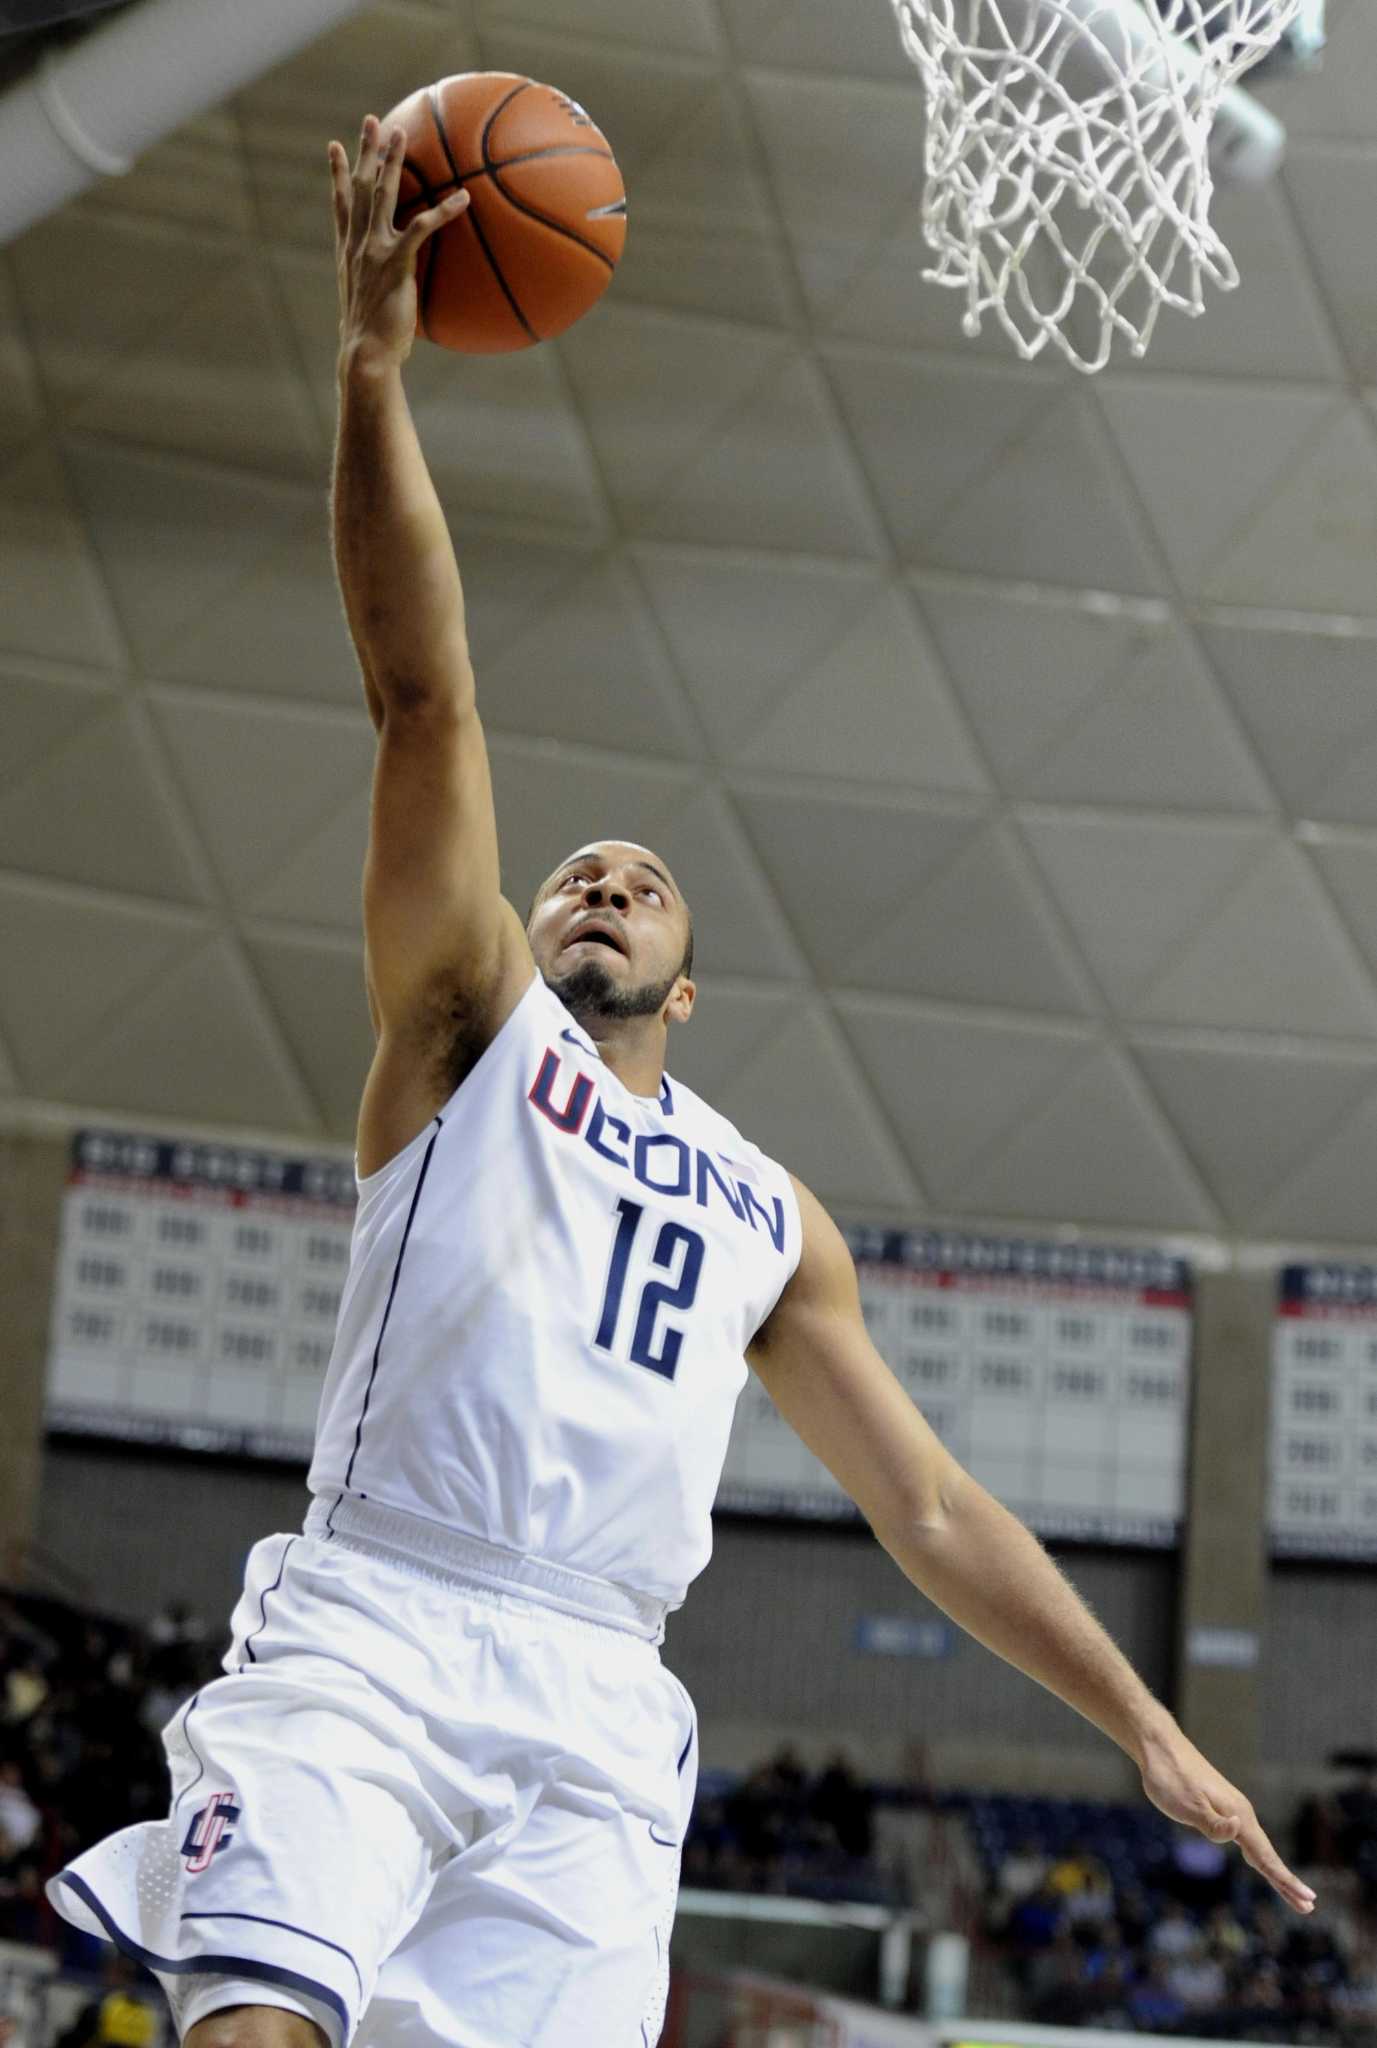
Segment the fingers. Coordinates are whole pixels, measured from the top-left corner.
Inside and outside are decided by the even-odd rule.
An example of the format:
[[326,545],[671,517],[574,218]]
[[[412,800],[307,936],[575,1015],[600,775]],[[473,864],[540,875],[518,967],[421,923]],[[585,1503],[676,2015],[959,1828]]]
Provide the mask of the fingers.
[[468,189],[461,188],[448,194],[435,205],[414,216],[408,225],[402,240],[402,248],[405,255],[410,258],[425,240],[464,211],[471,201]]
[[393,223],[405,148],[405,130],[394,125],[383,139],[374,186],[369,219],[370,230],[374,231],[380,226],[391,227]]
[[339,141],[330,141],[327,152],[331,177],[333,214],[337,243],[341,247],[347,236],[350,212],[350,184],[347,154]]
[[1283,1862],[1256,1818],[1252,1816],[1238,1828],[1236,1838],[1244,1858],[1294,1910],[1306,1914],[1313,1910],[1316,1898],[1314,1891],[1300,1880]]
[[362,125],[359,150],[353,173],[351,203],[351,234],[356,242],[366,232],[371,214],[379,157],[379,122],[375,116],[367,115]]

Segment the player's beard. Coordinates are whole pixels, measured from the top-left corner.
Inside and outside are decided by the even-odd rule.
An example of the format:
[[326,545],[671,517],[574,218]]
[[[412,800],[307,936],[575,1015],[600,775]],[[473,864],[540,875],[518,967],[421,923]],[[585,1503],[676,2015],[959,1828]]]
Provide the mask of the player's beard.
[[607,968],[595,958],[585,958],[564,976],[545,975],[546,985],[578,1019],[623,1020],[655,1015],[662,1009],[679,977],[677,973],[662,982],[644,983],[635,987],[621,987]]

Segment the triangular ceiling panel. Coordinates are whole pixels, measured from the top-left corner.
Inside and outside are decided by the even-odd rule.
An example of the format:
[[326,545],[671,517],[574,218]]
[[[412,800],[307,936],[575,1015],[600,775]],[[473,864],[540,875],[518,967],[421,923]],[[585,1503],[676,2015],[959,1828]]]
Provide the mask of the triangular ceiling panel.
[[1058,398],[1060,386],[1047,371],[902,356],[840,343],[827,345],[823,357],[878,499],[896,549],[906,560],[928,562],[927,537],[966,489],[993,471],[1008,449],[1024,436]]
[[[1356,1037],[1377,1034],[1377,990],[1314,875],[1294,846],[1280,841],[1213,913],[1181,953],[1133,1006],[1143,1021],[1303,1033],[1321,1037]],[[1260,930],[1269,934],[1266,946],[1257,943]]]
[[1127,666],[1082,713],[1020,782],[1020,794],[1051,803],[1139,805],[1202,811],[1260,811],[1269,807],[1271,795],[1190,637],[1178,627],[1152,635]]
[[921,84],[903,53],[893,17],[882,10],[865,9],[840,13],[830,6],[808,7],[781,5],[779,0],[722,0],[722,13],[734,46],[746,64],[859,78],[894,78],[911,82],[916,120],[921,121]]
[[1084,980],[1049,911],[1037,874],[1016,836],[1005,826],[995,826],[964,848],[954,861],[898,910],[877,933],[842,958],[842,977],[851,985],[908,994],[1050,1012],[1080,1012],[1088,1006]]
[[1005,789],[1021,795],[1045,756],[1058,759],[1062,740],[1078,731],[1080,717],[1109,684],[1124,674],[1161,628],[1153,611],[1112,599],[1096,601],[1045,592],[1016,592],[988,585],[966,586],[928,577],[914,578],[922,609],[971,724]]
[[801,354],[774,365],[766,383],[704,443],[701,453],[667,479],[659,506],[644,517],[645,530],[653,536],[694,542],[746,546],[757,545],[765,532],[781,550],[875,557],[884,550],[881,533],[868,505],[864,483],[847,437],[838,430],[817,369]]
[[1374,273],[1371,243],[1364,230],[1377,203],[1377,156],[1354,150],[1311,149],[1290,149],[1283,182],[1306,234],[1308,249],[1354,376],[1367,386],[1377,380],[1377,277]]
[[720,791],[700,788],[683,803],[667,810],[654,842],[672,866],[695,919],[695,968],[711,973],[804,979],[803,959],[779,913],[778,904],[736,812]]
[[1207,1230],[1216,1226],[1218,1217],[1185,1157],[1122,1056],[1106,1049],[1078,1068],[1071,1079],[976,1170],[961,1192],[964,1208],[992,1215],[1055,1218],[1089,1214],[1106,1223],[1162,1230]]
[[203,947],[121,1015],[66,1071],[60,1084],[67,1099],[126,1115],[145,1114],[186,1119],[193,1124],[238,1123],[290,1132],[317,1131],[317,1115],[290,1062],[242,958],[227,939]]
[[[819,1008],[795,1007],[780,1030],[720,1088],[716,1106],[750,1139],[797,1176],[825,1202],[873,1210],[898,1208],[910,1214],[918,1204],[917,1190],[832,1021]],[[801,1099],[810,1103],[809,1117],[801,1123],[796,1106]]]
[[924,557],[937,565],[966,572],[1150,595],[1164,583],[1094,403],[1077,390],[1038,419],[993,472],[977,476],[954,501],[930,534]]
[[[1229,548],[1267,492],[1282,483],[1322,425],[1333,401],[1321,390],[1242,383],[1108,376],[1100,381],[1096,392],[1174,574],[1183,591],[1194,594],[1206,588],[1215,561]],[[1190,490],[1181,489],[1182,477],[1190,478]]]
[[480,682],[480,707],[489,730],[612,747],[683,760],[701,756],[703,748],[635,579],[619,555],[593,557],[542,604],[530,607],[526,620],[499,645],[490,643]]
[[320,1105],[325,1133],[336,1142],[353,1144],[361,1091],[375,1047],[365,991],[361,945],[331,941],[318,935],[251,929],[244,937],[245,949],[313,1099]]
[[125,645],[55,448],[41,439],[27,447],[0,477],[5,516],[0,529],[0,584],[12,599],[0,607],[0,648],[116,670],[125,668]]
[[1307,830],[1303,844],[1337,902],[1340,913],[1373,974],[1377,977],[1377,838],[1357,833]]
[[[181,784],[213,864],[233,899],[246,897],[260,881],[279,870],[287,858],[370,779],[374,752],[373,730],[363,716],[293,708],[276,701],[250,703],[162,687],[153,698],[154,713],[169,746]],[[221,763],[230,755],[245,765],[242,778],[228,786]]]
[[636,550],[637,566],[675,663],[722,759],[734,760],[741,741],[785,694],[792,679],[838,643],[878,586],[877,571],[828,559],[781,557],[656,546]]
[[1244,1230],[1256,1225],[1265,1205],[1291,1171],[1314,1149],[1317,1133],[1330,1133],[1377,1079],[1377,1056],[1333,1054],[1323,1059],[1237,1040],[1204,1044],[1156,1038],[1135,1040],[1135,1053],[1152,1089],[1229,1223]]
[[0,263],[0,464],[8,461],[43,424],[43,408],[34,360],[18,322],[15,294],[8,270]]
[[30,1092],[41,1097],[52,1096],[73,1056],[131,1000],[160,985],[173,961],[193,948],[205,932],[205,921],[182,911],[118,899],[106,891],[79,891],[57,885],[0,880],[0,956],[16,970],[0,976],[0,1028]]
[[923,1183],[938,1204],[951,1202],[975,1161],[1054,1091],[1095,1041],[1085,1028],[995,1018],[965,1010],[946,1010],[881,998],[842,995],[837,1003],[845,1030],[880,1100],[891,1107],[896,1132]]
[[1377,546],[1377,423],[1357,400],[1336,412],[1314,443],[1302,450],[1291,474],[1252,514],[1244,530],[1214,562],[1198,587],[1203,596],[1216,602],[1279,606],[1371,617],[1377,615],[1377,588],[1369,571]]
[[83,439],[68,448],[74,491],[82,508],[124,628],[138,657],[154,665],[166,643],[306,526],[324,516],[316,491],[243,472],[230,472]]
[[797,991],[770,987],[754,987],[697,975],[698,994],[694,1012],[687,1024],[673,1026],[668,1042],[667,1061],[669,1073],[715,1104],[724,1088],[733,1085],[738,1074],[785,1025],[798,1002]]
[[1247,868],[1261,859],[1270,840],[1258,824],[1050,812],[1024,816],[1022,830],[1095,978],[1116,1008],[1130,1008],[1141,990],[1210,915]]
[[1264,631],[1260,620],[1251,624],[1221,620],[1201,626],[1205,646],[1286,808],[1294,816],[1326,816],[1325,796],[1356,756],[1366,756],[1377,739],[1377,634],[1352,628],[1302,631],[1293,620]]
[[807,954],[821,977],[833,981],[867,935],[884,929],[926,879],[951,860],[979,827],[981,812],[968,808],[913,808],[769,791],[743,784],[734,790],[747,833]]
[[[580,0],[579,23],[591,35],[629,45],[642,44],[657,52],[707,57],[719,54],[722,33],[711,0]],[[567,33],[570,25],[567,0],[480,0],[479,10],[483,32],[505,49],[508,35],[538,24],[544,29]]]
[[747,766],[904,784],[924,789],[969,794],[986,793],[989,785],[902,586],[883,585],[859,619],[774,709],[741,753]]
[[1373,1161],[1377,1154],[1377,1095],[1370,1095],[1360,1107],[1343,1118],[1337,1131],[1328,1134],[1310,1160],[1290,1175],[1258,1219],[1259,1234],[1302,1242],[1326,1241],[1354,1243],[1364,1248],[1362,1256],[1370,1256],[1374,1239],[1373,1210]]
[[0,657],[0,786],[23,777],[49,753],[73,737],[82,725],[112,710],[118,686],[113,682],[49,669],[43,664],[27,664],[22,657]]
[[666,826],[687,806],[697,788],[688,772],[633,759],[574,753],[564,747],[495,734],[489,746],[502,857],[503,889],[524,917],[535,889],[567,855],[585,845],[602,839],[625,839],[659,850]]
[[365,786],[338,808],[249,898],[244,907],[256,916],[317,925],[360,939],[362,932],[362,868],[367,845],[369,818],[369,789]]
[[29,774],[0,791],[0,864],[25,874],[145,895],[160,901],[196,902],[205,899],[204,878],[198,856],[172,806],[157,752],[134,707],[122,701],[103,716],[84,723],[70,740],[47,754]]

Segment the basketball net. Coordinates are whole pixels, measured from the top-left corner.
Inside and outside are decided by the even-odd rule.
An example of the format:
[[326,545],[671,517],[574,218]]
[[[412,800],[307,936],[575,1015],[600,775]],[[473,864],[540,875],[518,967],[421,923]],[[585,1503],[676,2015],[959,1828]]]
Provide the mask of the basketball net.
[[1054,0],[892,0],[905,50],[922,75],[927,104],[924,236],[936,259],[924,277],[965,294],[964,332],[977,335],[984,315],[992,312],[1026,358],[1036,357],[1051,340],[1079,370],[1102,370],[1118,335],[1143,356],[1162,305],[1202,315],[1204,282],[1228,291],[1238,284],[1238,269],[1210,222],[1209,134],[1226,89],[1271,50],[1299,14],[1300,0]]

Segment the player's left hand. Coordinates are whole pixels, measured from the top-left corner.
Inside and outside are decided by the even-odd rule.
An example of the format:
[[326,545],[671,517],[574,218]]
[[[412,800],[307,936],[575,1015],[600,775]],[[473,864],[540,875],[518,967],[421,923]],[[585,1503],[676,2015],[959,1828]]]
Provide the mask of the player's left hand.
[[1192,1827],[1214,1843],[1236,1845],[1251,1868],[1258,1872],[1293,1910],[1306,1915],[1312,1911],[1317,1897],[1283,1862],[1259,1822],[1250,1800],[1219,1773],[1177,1727],[1153,1739],[1141,1764],[1143,1788],[1148,1799],[1171,1819]]

